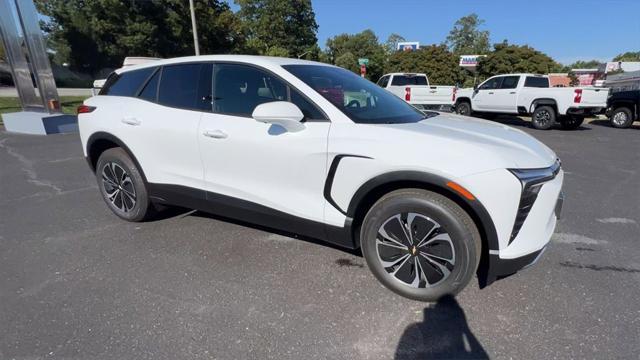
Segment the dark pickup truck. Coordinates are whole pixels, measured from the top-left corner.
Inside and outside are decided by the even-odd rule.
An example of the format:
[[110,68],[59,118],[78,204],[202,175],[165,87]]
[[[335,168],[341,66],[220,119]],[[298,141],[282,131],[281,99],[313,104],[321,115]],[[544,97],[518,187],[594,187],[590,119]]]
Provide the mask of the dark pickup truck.
[[632,90],[628,91],[623,91],[614,93],[608,98],[607,105],[607,109],[606,113],[613,127],[620,128],[627,128],[631,126],[634,121],[640,120],[640,90]]

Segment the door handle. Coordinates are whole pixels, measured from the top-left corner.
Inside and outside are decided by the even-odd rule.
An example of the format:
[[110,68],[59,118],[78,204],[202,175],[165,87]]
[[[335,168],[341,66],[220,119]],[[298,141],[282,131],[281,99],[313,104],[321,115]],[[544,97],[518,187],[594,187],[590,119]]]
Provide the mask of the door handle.
[[494,92],[488,92],[488,94],[494,94]]
[[223,139],[228,137],[228,135],[224,132],[221,130],[207,130],[203,132],[203,134],[204,136],[217,139]]
[[514,91],[512,92],[509,93],[511,94],[516,94],[516,92]]
[[122,119],[121,122],[128,125],[137,126],[141,124],[141,121],[134,117],[126,117]]

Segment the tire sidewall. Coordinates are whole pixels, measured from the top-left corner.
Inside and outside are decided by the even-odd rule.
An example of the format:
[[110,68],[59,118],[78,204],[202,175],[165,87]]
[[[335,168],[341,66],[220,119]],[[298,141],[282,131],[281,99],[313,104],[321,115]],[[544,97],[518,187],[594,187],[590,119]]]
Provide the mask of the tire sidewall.
[[[370,269],[376,278],[387,288],[402,296],[419,301],[435,301],[445,295],[455,295],[465,287],[475,272],[480,256],[472,242],[480,240],[474,238],[473,232],[444,204],[420,195],[420,193],[410,194],[384,198],[373,206],[364,221],[361,233],[361,245],[363,254]],[[455,266],[449,277],[442,282],[431,288],[414,288],[402,283],[387,273],[378,259],[376,240],[378,230],[383,222],[394,215],[405,212],[414,212],[431,218],[442,226],[449,234],[454,245],[455,257]]]
[[[556,115],[555,111],[552,107],[548,106],[538,106],[534,111],[532,115],[532,125],[535,129],[542,130],[547,130],[551,128],[554,124],[556,120]],[[537,113],[544,111],[548,111],[550,115],[549,121],[545,123],[539,123],[536,119]]]
[[[149,206],[149,201],[144,179],[131,159],[121,148],[113,148],[107,150],[101,154],[96,166],[96,170],[95,174],[99,189],[103,199],[111,211],[119,217],[128,221],[142,221],[147,214]],[[136,203],[131,212],[124,213],[108,200],[102,179],[102,170],[105,165],[111,162],[116,163],[124,169],[131,178],[136,194]]]
[[[472,112],[471,109],[471,105],[467,102],[461,102],[457,105],[456,106],[456,113],[460,115],[467,116],[471,116]],[[460,112],[460,108],[465,108],[467,109],[467,113],[465,114],[461,114]]]
[[[610,122],[613,127],[618,128],[626,128],[630,126],[632,124],[633,120],[632,115],[630,110],[624,107],[619,107],[621,108],[616,108],[614,111],[611,115]],[[627,119],[624,124],[619,125],[615,123],[613,119],[617,113],[622,113],[620,112],[625,113],[626,117],[627,115]]]

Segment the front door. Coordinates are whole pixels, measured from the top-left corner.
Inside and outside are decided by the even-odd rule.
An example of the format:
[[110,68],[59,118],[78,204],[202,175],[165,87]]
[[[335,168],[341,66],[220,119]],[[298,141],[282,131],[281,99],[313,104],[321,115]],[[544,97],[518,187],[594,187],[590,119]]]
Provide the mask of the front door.
[[[327,145],[330,123],[324,114],[307,99],[276,76],[261,68],[241,64],[222,63],[214,65],[213,112],[202,114],[198,137],[204,169],[205,186],[212,200],[234,202],[238,206],[263,213],[290,214],[303,219],[322,222],[324,205],[323,190],[327,169]],[[257,105],[271,101],[291,101],[299,107],[305,116],[305,129],[297,132],[289,132],[280,126],[261,123],[254,120],[251,115]]]

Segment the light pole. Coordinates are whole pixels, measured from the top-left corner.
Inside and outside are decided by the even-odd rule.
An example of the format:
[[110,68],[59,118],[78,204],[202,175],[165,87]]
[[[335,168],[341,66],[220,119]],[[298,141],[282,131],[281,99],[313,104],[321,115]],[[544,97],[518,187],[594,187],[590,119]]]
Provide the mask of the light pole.
[[190,6],[190,10],[192,26],[192,30],[194,41],[195,55],[198,56],[200,55],[198,38],[196,21],[195,14],[194,4],[194,0],[189,0]]

